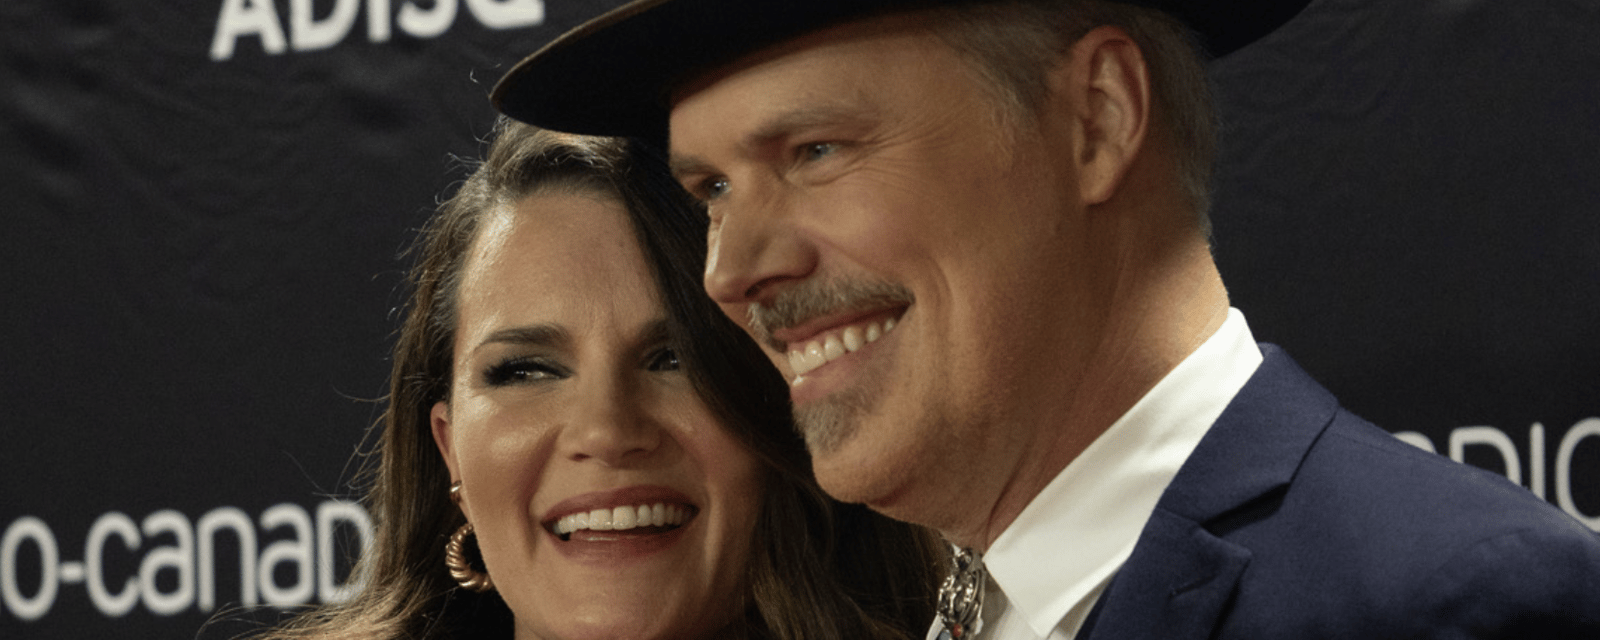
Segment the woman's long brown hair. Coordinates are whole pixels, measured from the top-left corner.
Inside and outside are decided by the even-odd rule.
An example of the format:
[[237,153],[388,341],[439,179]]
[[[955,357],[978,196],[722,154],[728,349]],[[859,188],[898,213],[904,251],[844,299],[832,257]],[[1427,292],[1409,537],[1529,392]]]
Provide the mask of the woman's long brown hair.
[[447,398],[456,321],[455,299],[465,257],[484,215],[546,188],[578,189],[616,196],[625,206],[667,307],[670,329],[680,359],[702,398],[769,471],[747,579],[750,585],[742,632],[750,638],[781,640],[900,640],[922,636],[932,619],[934,590],[944,548],[931,533],[825,497],[812,476],[803,443],[791,426],[786,385],[755,344],[705,297],[699,282],[705,254],[706,219],[672,179],[658,153],[642,144],[617,139],[567,136],[502,119],[486,159],[422,229],[413,250],[417,260],[410,274],[411,294],[394,351],[389,394],[376,453],[364,477],[368,485],[365,501],[375,523],[374,543],[357,565],[365,587],[349,601],[317,608],[261,636],[265,638],[436,639],[511,638],[512,614],[496,593],[478,594],[458,588],[444,568],[444,542],[465,520],[446,495],[450,478],[431,436],[428,414],[434,402]]

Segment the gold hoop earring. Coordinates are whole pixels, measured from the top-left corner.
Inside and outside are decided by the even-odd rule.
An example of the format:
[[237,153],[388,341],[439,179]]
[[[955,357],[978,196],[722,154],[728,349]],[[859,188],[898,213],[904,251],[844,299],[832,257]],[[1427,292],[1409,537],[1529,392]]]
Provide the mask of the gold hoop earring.
[[[473,524],[466,522],[454,533],[446,544],[445,564],[452,578],[463,588],[476,592],[485,592],[493,589],[493,583],[487,571],[480,572],[474,568],[464,553],[465,539],[474,534]],[[449,495],[452,502],[459,506],[461,501],[461,481],[451,483]]]
[[445,564],[452,578],[463,588],[476,592],[486,592],[494,588],[490,575],[485,571],[481,572],[474,568],[466,558],[463,550],[465,539],[475,533],[471,522],[461,526],[451,537],[446,545]]

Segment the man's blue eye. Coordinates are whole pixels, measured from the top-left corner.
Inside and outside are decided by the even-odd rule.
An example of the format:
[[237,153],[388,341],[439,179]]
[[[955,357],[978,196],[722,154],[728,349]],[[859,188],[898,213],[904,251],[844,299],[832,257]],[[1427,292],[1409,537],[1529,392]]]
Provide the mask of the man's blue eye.
[[729,184],[727,178],[716,178],[707,180],[703,183],[702,192],[702,197],[707,200],[715,199],[725,194],[729,188]]
[[806,161],[814,161],[820,159],[837,151],[838,147],[837,143],[825,142],[821,143],[810,143],[802,146],[802,158]]

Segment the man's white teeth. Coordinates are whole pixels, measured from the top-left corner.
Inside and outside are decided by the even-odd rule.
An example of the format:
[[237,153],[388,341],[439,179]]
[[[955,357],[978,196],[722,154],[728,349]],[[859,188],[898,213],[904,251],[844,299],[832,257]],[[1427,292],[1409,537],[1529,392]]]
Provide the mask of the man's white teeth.
[[863,331],[858,327],[852,326],[845,329],[842,335],[842,346],[846,351],[853,352],[861,348],[866,342]]
[[600,531],[623,530],[651,526],[674,526],[683,524],[687,515],[686,509],[680,506],[657,503],[652,505],[622,506],[608,509],[604,508],[581,513],[569,514],[558,519],[553,528],[555,534],[563,536],[584,529]]
[[848,353],[855,352],[867,344],[875,342],[894,328],[897,324],[893,318],[888,318],[881,323],[875,322],[870,323],[863,328],[859,326],[851,326],[838,333],[830,333],[818,340],[814,340],[795,350],[789,351],[788,358],[794,376],[799,377],[815,369]]
[[828,360],[832,360],[838,358],[847,352],[845,346],[838,336],[834,335],[830,335],[824,340],[823,347],[824,356]]

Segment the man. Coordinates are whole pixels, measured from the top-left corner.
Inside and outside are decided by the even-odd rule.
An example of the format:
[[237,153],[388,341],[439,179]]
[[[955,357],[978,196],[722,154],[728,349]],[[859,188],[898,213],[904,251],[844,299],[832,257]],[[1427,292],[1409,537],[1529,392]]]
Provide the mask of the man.
[[1186,30],[1218,56],[1242,46],[1291,18],[1305,2],[806,2],[652,0],[630,4],[574,30],[516,67],[496,89],[496,103],[510,116],[555,129],[669,140],[675,174],[710,212],[706,290],[765,347],[791,382],[791,396],[820,481],[832,495],[935,529],[963,551],[931,636],[1015,638],[1226,637],[1591,637],[1600,626],[1600,542],[1579,524],[1506,481],[1417,451],[1346,412],[1275,347],[1257,346],[1210,260],[1206,215],[1213,123],[1201,63]]

